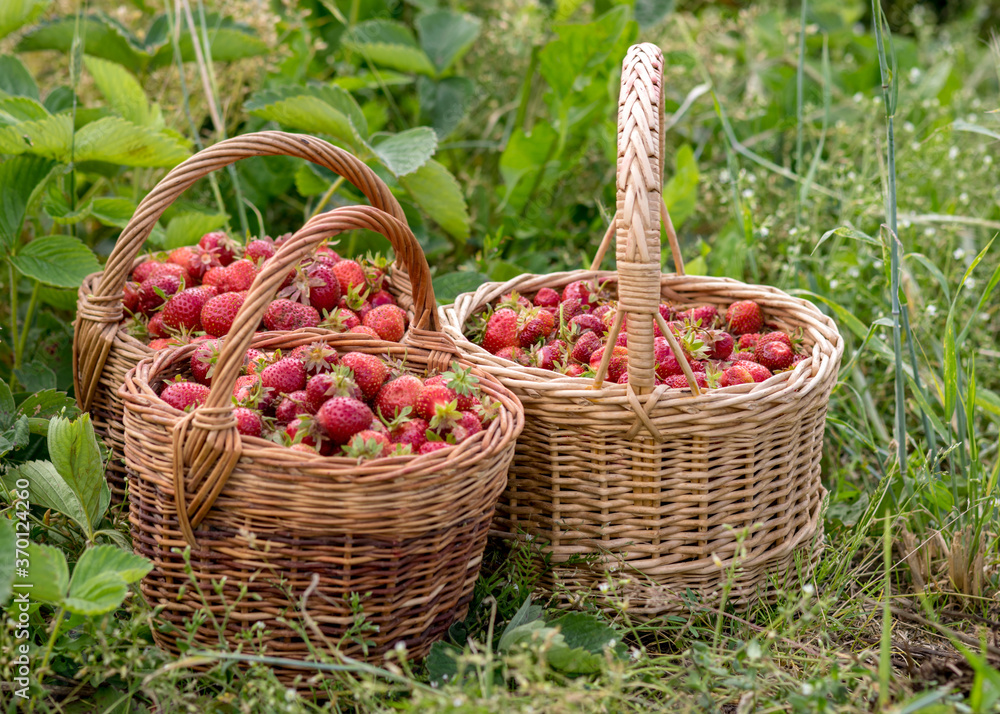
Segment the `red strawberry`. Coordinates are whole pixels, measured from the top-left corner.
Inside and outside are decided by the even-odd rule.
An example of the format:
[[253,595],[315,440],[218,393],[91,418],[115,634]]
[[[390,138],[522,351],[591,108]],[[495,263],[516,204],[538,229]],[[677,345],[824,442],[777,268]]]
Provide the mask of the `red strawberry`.
[[731,366],[723,372],[719,382],[720,387],[723,387],[754,382],[754,378],[746,368],[739,366]]
[[134,282],[141,283],[150,277],[157,268],[163,264],[161,261],[154,260],[150,259],[143,262],[138,265],[133,269],[131,278]]
[[726,332],[713,330],[708,335],[708,339],[704,340],[709,348],[708,356],[712,359],[720,360],[724,360],[728,359],[732,352],[734,347],[734,339],[732,335]]
[[315,259],[318,261],[323,261],[330,265],[340,262],[341,258],[337,252],[328,245],[321,245],[316,251]]
[[616,307],[611,304],[603,304],[594,309],[591,314],[601,319],[605,326],[605,332],[611,327],[615,315]]
[[343,367],[338,367],[329,372],[322,373],[311,378],[306,387],[306,399],[310,412],[315,412],[329,399],[336,396],[343,396],[361,400],[364,395],[360,388],[354,381],[350,371]]
[[314,263],[306,269],[309,282],[309,304],[321,312],[334,309],[340,300],[341,294],[339,281],[332,267],[321,263]]
[[372,295],[370,301],[373,308],[376,308],[385,305],[397,305],[395,298],[391,294],[384,290],[380,290]]
[[193,278],[200,281],[209,269],[216,267],[220,267],[221,263],[216,253],[212,251],[206,251],[197,246],[191,247],[191,253],[187,261],[184,265]]
[[560,297],[559,293],[552,289],[547,287],[541,289],[535,296],[534,301],[534,305],[544,307],[557,307],[560,301]]
[[243,362],[244,366],[243,370],[244,374],[258,374],[263,368],[267,366],[268,358],[266,354],[254,348],[249,348],[245,354]]
[[569,323],[575,317],[583,313],[583,304],[579,298],[573,297],[568,299],[564,299],[559,305],[559,309],[561,313],[563,323]]
[[258,271],[252,262],[244,259],[235,261],[225,269],[224,283],[220,286],[220,290],[227,292],[236,292],[245,291],[250,289],[254,280],[258,276]]
[[275,409],[275,418],[278,424],[287,424],[302,414],[307,414],[309,410],[306,404],[306,393],[303,389],[288,394],[277,403]]
[[425,455],[444,449],[451,448],[452,445],[443,441],[427,441],[421,445],[418,451],[418,455]]
[[415,413],[422,418],[430,421],[436,416],[436,412],[438,405],[447,405],[456,400],[456,409],[457,407],[457,396],[454,391],[440,384],[433,384],[429,386],[424,385],[417,394],[415,404]]
[[321,324],[324,327],[340,333],[347,332],[361,324],[360,318],[354,312],[349,309],[343,308],[335,308],[328,316],[324,318]]
[[126,314],[132,315],[138,311],[140,301],[139,294],[140,284],[134,281],[127,281],[123,288],[123,308]]
[[184,246],[173,249],[168,255],[167,262],[175,264],[186,268],[187,264],[191,261],[195,254],[194,248],[191,246]]
[[170,337],[163,324],[163,317],[162,312],[156,312],[150,319],[147,325],[147,331],[150,336],[154,338],[164,339]]
[[728,361],[731,363],[735,363],[739,361],[754,361],[754,356],[752,351],[735,351],[729,355]]
[[184,281],[175,275],[165,274],[159,276],[155,275],[141,283],[139,291],[139,308],[143,314],[149,315],[165,303],[167,299],[183,289]]
[[747,300],[734,302],[729,307],[726,312],[725,318],[731,332],[735,335],[740,335],[760,332],[763,326],[763,315],[760,307],[756,302]]
[[569,322],[570,326],[576,326],[580,334],[590,330],[601,338],[607,332],[607,328],[601,319],[592,314],[586,313],[571,318]]
[[271,258],[275,254],[276,250],[273,241],[258,239],[249,242],[244,249],[244,258],[257,265]]
[[374,406],[376,414],[386,420],[391,420],[399,416],[403,409],[409,407],[411,416],[416,406],[417,399],[424,385],[417,377],[410,375],[403,375],[386,383],[381,387],[374,400]]
[[378,392],[387,378],[389,373],[388,367],[385,362],[373,355],[356,352],[351,352],[344,355],[340,361],[353,372],[355,381],[362,391],[366,399],[372,399]]
[[497,357],[515,362],[524,366],[528,366],[531,360],[529,354],[521,348],[516,346],[505,347],[496,352]]
[[[664,380],[664,384],[671,388],[678,389],[690,389],[686,376],[682,374],[677,375],[671,375]],[[707,389],[708,385],[707,379],[704,373],[696,372],[694,375],[695,381],[700,388]]]
[[219,340],[211,340],[202,343],[195,349],[191,356],[191,370],[195,380],[204,385],[211,385],[211,376],[214,366],[218,360],[220,345]]
[[346,295],[352,287],[358,290],[363,290],[366,285],[366,278],[364,270],[359,263],[353,260],[341,260],[331,267],[339,283],[341,295]]
[[318,411],[316,415],[316,420],[318,424],[326,434],[334,443],[341,444],[347,443],[353,435],[368,428],[373,418],[372,412],[365,403],[349,397],[333,397],[325,402]]
[[203,306],[200,314],[200,318],[203,329],[209,334],[217,336],[227,335],[238,312],[245,300],[246,292],[228,292],[211,298]]
[[464,368],[457,362],[452,362],[449,370],[441,375],[441,383],[448,388],[457,396],[457,408],[462,411],[468,411],[474,408],[475,404],[480,403],[475,395],[479,379],[473,375],[471,367]]
[[[284,433],[292,443],[293,447],[296,445],[304,445],[308,447],[315,447],[317,442],[314,432],[314,423],[311,417],[297,417],[290,422],[285,426]],[[312,453],[316,449],[310,449]]]
[[261,437],[263,429],[263,422],[259,413],[254,410],[244,407],[236,407],[233,412],[237,422],[237,430],[240,435]]
[[200,316],[201,310],[208,298],[203,288],[197,287],[183,290],[174,295],[165,303],[162,313],[164,326],[174,330],[188,332],[200,331],[202,329]]
[[544,341],[552,332],[555,327],[555,317],[550,313],[536,308],[525,311],[519,318],[518,343],[520,347],[527,348],[539,341]]
[[766,367],[756,362],[744,361],[738,361],[732,366],[738,366],[747,370],[755,382],[762,382],[773,376],[770,370]]
[[171,275],[181,280],[189,285],[193,284],[192,277],[186,268],[175,264],[167,262],[158,264],[153,267],[147,279],[167,275]]
[[379,334],[373,328],[361,325],[350,328],[347,333],[358,334],[363,334],[367,335],[376,339],[382,339]]
[[557,363],[561,362],[565,357],[565,352],[550,344],[541,347],[535,354],[535,361],[538,368],[555,371]]
[[202,285],[210,285],[219,288],[222,292],[228,287],[227,283],[228,269],[220,266],[209,269],[202,278]]
[[794,350],[794,346],[790,337],[788,334],[780,331],[774,331],[761,335],[755,347],[770,342],[781,342]]
[[277,299],[270,304],[263,318],[264,323],[268,330],[292,330],[307,327],[317,327],[320,322],[320,317],[315,308],[285,299]]
[[420,447],[427,442],[426,433],[429,428],[429,423],[425,420],[416,416],[395,429],[391,434],[391,438],[394,443],[409,445],[414,453],[418,452]]
[[573,377],[578,377],[582,376],[585,371],[585,367],[581,364],[572,363],[567,365],[563,372],[566,376]]
[[384,305],[374,308],[363,317],[363,325],[374,330],[380,338],[387,341],[398,342],[403,336],[405,329],[405,314],[402,309],[394,305]]
[[314,375],[328,371],[340,361],[339,353],[333,348],[323,342],[315,342],[310,344],[297,347],[291,352],[290,356],[300,359],[305,366],[307,374]]
[[239,245],[224,232],[220,231],[215,231],[204,235],[199,241],[199,247],[206,251],[214,252],[219,262],[222,266],[226,266],[232,263],[239,250]]
[[392,445],[386,435],[380,432],[369,430],[365,430],[355,434],[344,448],[344,455],[351,458],[359,459],[376,458],[389,455]]
[[718,318],[718,309],[713,305],[707,305],[688,309],[677,316],[683,320],[689,320],[694,323],[703,328],[713,328]]
[[306,374],[305,367],[301,360],[291,357],[286,357],[281,359],[264,369],[260,375],[262,384],[272,395],[287,394],[303,389],[306,385]]
[[753,351],[761,337],[761,335],[754,333],[740,334],[737,344],[738,350],[744,350]]
[[148,346],[153,350],[158,350],[170,346],[177,346],[181,344],[180,342],[173,338],[158,338],[151,341]]
[[236,404],[243,405],[262,406],[257,404],[262,393],[262,389],[260,385],[260,379],[258,375],[253,374],[251,375],[244,375],[237,378],[233,391],[233,399]]
[[498,310],[489,318],[484,331],[481,343],[482,347],[492,354],[497,354],[502,348],[518,346],[518,324],[517,314],[509,308],[503,308]]
[[471,411],[466,411],[462,410],[460,420],[459,418],[458,426],[466,430],[468,436],[471,436],[482,431],[482,425],[478,415]]
[[172,407],[183,411],[203,404],[210,391],[208,387],[197,382],[181,381],[168,383],[160,394],[160,398]]
[[794,353],[791,347],[780,341],[774,340],[767,342],[762,341],[757,344],[754,354],[755,361],[772,371],[772,372],[785,369],[792,365],[794,358]]
[[603,344],[600,337],[591,330],[582,334],[576,341],[570,354],[571,358],[583,364],[589,364],[592,356],[597,349],[602,348]]
[[[606,379],[611,382],[617,382],[618,378],[627,370],[627,348],[617,345],[613,347],[612,357],[609,363]],[[602,346],[592,353],[589,364],[592,370],[597,371],[603,358],[606,347]]]
[[565,286],[562,293],[562,301],[564,302],[572,298],[578,299],[583,307],[590,308],[596,304],[597,290],[595,285],[590,281],[574,281]]

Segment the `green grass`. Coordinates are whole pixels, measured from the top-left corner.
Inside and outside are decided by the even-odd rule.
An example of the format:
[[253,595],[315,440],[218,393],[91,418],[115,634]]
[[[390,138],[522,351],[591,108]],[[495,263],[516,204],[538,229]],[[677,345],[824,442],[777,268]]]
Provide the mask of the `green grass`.
[[[427,101],[434,80],[379,65],[342,41],[345,27],[374,18],[416,27],[417,5],[304,0],[275,14],[230,8],[246,26],[245,57],[217,38],[211,63],[172,56],[155,66],[129,66],[148,101],[158,103],[164,120],[154,131],[182,134],[193,149],[239,133],[280,126],[245,107],[259,90],[344,80],[371,131],[401,132],[421,126],[444,126],[434,158],[456,178],[465,219],[451,219],[366,150],[332,134],[331,140],[363,154],[394,187],[428,256],[444,299],[481,279],[588,266],[614,205],[614,111],[621,51],[634,39],[656,42],[666,53],[666,111],[678,113],[667,136],[666,192],[689,271],[769,284],[812,300],[836,319],[847,348],[832,398],[823,457],[825,552],[813,575],[784,582],[775,601],[743,609],[688,604],[682,613],[638,622],[623,609],[601,616],[624,645],[592,674],[571,676],[552,665],[553,635],[506,650],[499,637],[536,585],[529,552],[491,543],[468,618],[449,632],[461,676],[439,682],[430,668],[399,653],[380,669],[344,661],[317,641],[316,702],[279,684],[250,640],[237,655],[196,650],[174,659],[151,645],[156,613],[133,591],[117,611],[60,628],[34,707],[47,712],[203,711],[626,712],[1000,711],[1000,501],[998,495],[1000,410],[1000,250],[991,242],[1000,226],[996,187],[1000,56],[987,19],[956,4],[941,22],[925,5],[895,4],[877,34],[870,3],[818,0],[779,9],[765,2],[737,11],[723,4],[693,2],[640,26],[611,23],[608,3],[470,2],[462,8],[483,20],[477,43],[443,72],[452,85],[470,88],[466,109],[453,117]],[[73,235],[103,260],[122,225],[98,210],[79,218],[70,211],[98,199],[139,200],[163,174],[165,166],[65,165],[28,204],[22,229],[2,241],[0,375],[19,401],[45,389],[69,391],[73,288],[18,274],[11,257],[38,235]],[[254,159],[197,185],[161,220],[161,242],[176,218],[221,215],[237,230],[289,231],[322,207],[357,200],[356,192],[281,159]],[[74,89],[78,129],[113,104],[65,52],[20,47],[34,23],[70,14],[70,39],[101,30],[58,2],[27,26],[0,40],[0,52],[20,60],[47,100],[59,86]],[[32,511],[32,540],[60,547],[72,564],[86,551],[87,538],[66,515]],[[29,440],[2,456],[5,469],[46,455],[40,422]],[[95,0],[141,38],[154,14]],[[189,4],[197,35],[221,33],[215,2]],[[557,19],[587,25],[586,59],[559,38]],[[32,614],[32,637],[40,650],[54,631],[54,609],[43,605]],[[0,628],[0,681],[10,681],[11,630]],[[553,55],[575,69],[567,90],[544,67]],[[341,244],[347,253],[379,246],[370,236],[355,236]],[[167,27],[186,27],[187,14],[170,3]],[[127,535],[126,517],[112,511],[112,526]]]

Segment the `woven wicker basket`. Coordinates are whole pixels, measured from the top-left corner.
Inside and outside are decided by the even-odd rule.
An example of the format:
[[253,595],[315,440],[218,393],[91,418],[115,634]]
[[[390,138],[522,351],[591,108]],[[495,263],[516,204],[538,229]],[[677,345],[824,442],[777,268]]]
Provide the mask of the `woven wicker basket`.
[[[256,623],[265,623],[252,639],[272,655],[304,660],[312,654],[294,627],[304,628],[315,646],[334,645],[345,655],[376,661],[401,640],[414,658],[422,656],[468,608],[496,502],[503,491],[516,437],[523,427],[523,413],[517,399],[494,378],[475,368],[482,390],[500,404],[500,415],[484,431],[451,448],[420,456],[391,457],[360,463],[348,458],[311,455],[237,433],[230,398],[246,348],[289,349],[321,339],[343,352],[355,350],[400,360],[413,372],[444,369],[460,358],[452,341],[440,332],[428,267],[407,225],[368,206],[351,206],[315,217],[283,245],[255,282],[225,342],[207,402],[186,415],[158,398],[156,388],[176,374],[185,374],[195,344],[161,351],[129,371],[119,392],[125,404],[125,457],[131,476],[129,513],[135,550],[155,563],[140,587],[167,628],[153,632],[158,644],[176,653],[184,637],[184,623],[207,608],[216,617],[199,625],[194,638],[202,646],[218,646],[220,629],[234,648]],[[256,326],[291,266],[312,252],[322,239],[356,227],[383,232],[414,272],[416,323],[401,344],[316,329],[255,334]],[[368,650],[345,636],[355,619],[348,596],[360,595],[366,621],[379,629],[364,634],[374,645]],[[191,585],[180,549],[191,544],[190,566],[202,595]],[[296,671],[282,668],[278,673],[287,681]]]
[[[92,413],[95,429],[112,451],[107,473],[114,501],[122,501],[125,494],[125,469],[121,460],[124,443],[121,402],[117,393],[126,372],[141,360],[154,354],[153,350],[121,328],[123,288],[145,242],[162,213],[200,178],[242,159],[257,156],[289,156],[307,159],[340,175],[357,187],[375,207],[405,221],[403,211],[387,186],[371,169],[353,155],[322,140],[304,135],[267,131],[249,134],[223,141],[203,150],[170,171],[145,197],[119,238],[103,272],[92,274],[85,279],[79,291],[73,350],[74,387],[79,407]],[[388,288],[405,308],[411,307],[409,280],[405,271],[393,269],[387,281]]]
[[[815,557],[821,541],[820,461],[827,405],[844,347],[834,323],[812,305],[776,289],[724,279],[684,275],[680,250],[661,199],[663,139],[662,54],[654,45],[632,46],[624,62],[619,111],[617,215],[590,271],[524,276],[462,295],[444,311],[445,328],[471,360],[502,380],[522,401],[527,419],[493,529],[497,535],[532,539],[548,557],[550,567],[540,584],[557,594],[557,602],[570,603],[583,591],[626,597],[634,615],[653,615],[681,610],[683,596],[690,591],[709,603],[716,601],[728,571],[736,569],[730,601],[745,604],[769,590],[798,558],[807,566]],[[572,281],[596,278],[618,286],[618,313],[608,339],[612,343],[627,315],[628,384],[603,384],[606,361],[594,381],[521,366],[491,354],[463,337],[463,326],[489,304],[512,289],[528,295],[545,286],[559,290]],[[714,304],[721,307],[746,298],[760,303],[770,324],[786,330],[801,328],[810,356],[794,368],[760,383],[700,391],[688,373],[691,392],[655,384],[653,356],[654,319],[677,353],[680,349],[656,309],[662,299],[678,305]],[[677,275],[660,275],[660,221],[671,240]],[[613,234],[617,236],[617,273],[596,270]],[[594,589],[611,577],[613,588]]]

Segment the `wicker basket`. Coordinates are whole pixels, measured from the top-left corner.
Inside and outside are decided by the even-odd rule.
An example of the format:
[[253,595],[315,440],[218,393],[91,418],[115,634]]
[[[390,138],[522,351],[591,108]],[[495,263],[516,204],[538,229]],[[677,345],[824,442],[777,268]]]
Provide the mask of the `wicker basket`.
[[[542,276],[528,275],[462,295],[444,311],[445,328],[472,361],[497,377],[521,399],[527,419],[493,528],[496,535],[532,539],[550,562],[540,583],[567,605],[582,591],[625,597],[634,615],[655,615],[684,609],[683,596],[691,591],[707,603],[716,602],[727,572],[735,572],[730,601],[744,604],[772,589],[795,561],[813,562],[821,542],[820,504],[824,493],[819,478],[826,409],[844,347],[834,323],[809,303],[775,289],[724,279],[684,275],[680,251],[661,197],[663,139],[662,54],[654,45],[632,46],[624,62],[619,111],[617,216],[593,264],[598,266],[613,233],[617,235],[617,272],[577,271]],[[628,384],[603,384],[604,363],[595,382],[522,366],[493,355],[462,337],[465,323],[511,289],[529,294],[543,287],[559,289],[573,281],[595,278],[617,284],[619,299],[617,317],[608,338],[612,344],[627,314]],[[652,351],[655,319],[677,354],[680,349],[657,309],[662,299],[678,305],[713,304],[721,307],[747,298],[762,305],[769,323],[786,330],[802,328],[809,357],[790,370],[760,383],[700,391],[687,374],[692,391],[656,386]],[[660,221],[670,239],[678,274],[660,275]],[[594,588],[611,577],[613,588]]]
[[[199,626],[194,639],[202,646],[218,646],[220,628],[232,646],[248,637],[255,622],[265,629],[252,637],[268,654],[300,660],[312,654],[294,626],[304,628],[315,646],[334,645],[344,654],[377,662],[397,642],[405,642],[411,656],[421,657],[468,608],[496,502],[503,491],[516,437],[523,427],[523,413],[517,399],[494,378],[476,368],[482,390],[500,404],[500,415],[484,431],[451,448],[420,456],[391,457],[360,463],[348,458],[311,455],[237,433],[230,396],[248,347],[286,350],[321,339],[341,351],[357,350],[404,361],[409,371],[440,370],[460,359],[453,342],[440,332],[429,272],[416,241],[404,223],[368,206],[351,206],[316,217],[285,243],[257,278],[225,342],[206,404],[185,415],[158,398],[156,388],[165,380],[185,373],[195,344],[161,351],[130,369],[119,392],[125,404],[125,458],[131,475],[130,519],[135,550],[155,563],[140,587],[167,627],[153,633],[158,645],[177,653],[189,617],[207,608],[215,616]],[[255,334],[258,323],[291,266],[312,252],[322,239],[353,228],[376,230],[390,238],[398,255],[407,257],[415,287],[416,323],[401,344],[315,329]],[[368,650],[345,636],[355,619],[349,596],[360,595],[365,617],[378,631],[362,633],[374,645]],[[190,583],[181,549],[191,544],[190,565],[201,594]],[[296,672],[285,668],[278,673],[288,681]]]
[[[103,272],[92,274],[85,279],[79,291],[73,350],[74,388],[79,407],[91,413],[97,433],[102,436],[113,453],[106,472],[115,502],[124,500],[126,471],[121,460],[124,443],[121,402],[117,394],[126,373],[141,360],[154,354],[153,350],[127,333],[121,326],[123,288],[147,238],[163,212],[201,177],[242,159],[257,156],[291,156],[306,159],[337,173],[358,188],[375,207],[405,221],[403,211],[387,186],[371,169],[353,155],[322,140],[304,135],[268,131],[249,134],[220,142],[198,153],[169,172],[145,197],[119,238]],[[404,308],[410,307],[410,285],[405,270],[393,270],[386,282]]]

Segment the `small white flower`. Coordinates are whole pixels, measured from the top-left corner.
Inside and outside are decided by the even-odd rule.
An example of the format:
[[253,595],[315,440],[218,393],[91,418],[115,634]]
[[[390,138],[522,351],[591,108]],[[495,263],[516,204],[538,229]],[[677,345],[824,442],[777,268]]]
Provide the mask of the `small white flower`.
[[856,174],[853,170],[848,172],[847,177],[848,180],[853,181],[856,179]]
[[608,584],[603,582],[598,585],[599,592],[600,590],[603,594],[603,592],[607,592],[609,588]]
[[965,254],[964,249],[960,248],[956,248],[953,252],[953,258],[956,260],[960,260],[964,258]]
[[903,228],[910,228],[912,224],[909,220],[903,220],[901,224],[902,224]]
[[748,188],[742,191],[742,196],[745,198],[751,198],[754,196],[754,192],[752,189]]
[[632,661],[636,661],[640,658],[641,654],[640,650],[636,647],[632,647],[630,651],[630,658]]
[[937,306],[932,303],[927,305],[926,309],[926,313],[931,316],[935,316],[937,314],[938,310]]
[[966,177],[966,172],[963,170],[957,170],[954,177],[960,181],[964,180]]
[[935,168],[932,172],[932,176],[935,178],[940,178],[943,174],[941,169],[939,168]]
[[849,277],[856,279],[860,277],[860,272],[859,267],[853,266],[848,269],[848,273]]
[[769,234],[769,229],[766,227],[761,226],[760,231],[760,235],[763,237],[767,237]]
[[748,183],[755,183],[757,180],[756,174],[751,173],[747,174],[746,179]]
[[932,237],[937,234],[936,233],[936,229],[933,227],[927,227],[924,231],[924,235],[927,237]]
[[721,182],[725,183],[730,181],[731,176],[729,170],[724,169],[719,173],[719,178]]
[[954,160],[958,157],[959,153],[959,149],[953,146],[949,149],[948,156],[949,160]]
[[858,92],[854,94],[852,98],[855,103],[860,103],[863,99],[863,94],[860,92]]
[[991,155],[988,154],[983,157],[983,161],[984,165],[988,166],[992,164],[993,160]]
[[910,149],[915,152],[919,151],[920,149],[920,143],[916,141],[914,141],[910,143]]
[[801,690],[803,695],[808,696],[812,695],[814,691],[814,686],[807,682],[802,684]]
[[810,583],[808,583],[803,586],[803,591],[807,596],[811,596],[814,594],[815,590],[814,586]]
[[790,236],[793,236],[798,234],[798,228],[794,226],[790,228],[788,232]]
[[965,284],[966,289],[974,289],[978,283],[974,277],[969,277]]
[[712,557],[712,561],[715,566],[719,568],[725,567],[724,566],[724,565],[720,558],[715,554],[713,554]]
[[873,261],[873,267],[877,270],[881,270],[883,266],[883,261],[881,260],[877,260]]
[[397,642],[394,648],[396,652],[401,654],[406,652],[406,646],[405,642],[401,640],[401,641]]
[[836,289],[839,285],[839,281],[835,279],[832,279],[829,284],[830,289]]
[[297,693],[295,689],[291,688],[287,688],[285,691],[285,697],[286,701],[291,702],[295,701],[297,697]]
[[903,123],[903,128],[905,132],[912,133],[915,129],[915,125],[911,122],[908,121]]
[[909,78],[911,82],[916,82],[921,77],[922,73],[920,69],[916,67],[910,69],[909,74]]
[[959,201],[964,204],[968,204],[969,202],[969,196],[967,192],[962,192],[959,196]]

